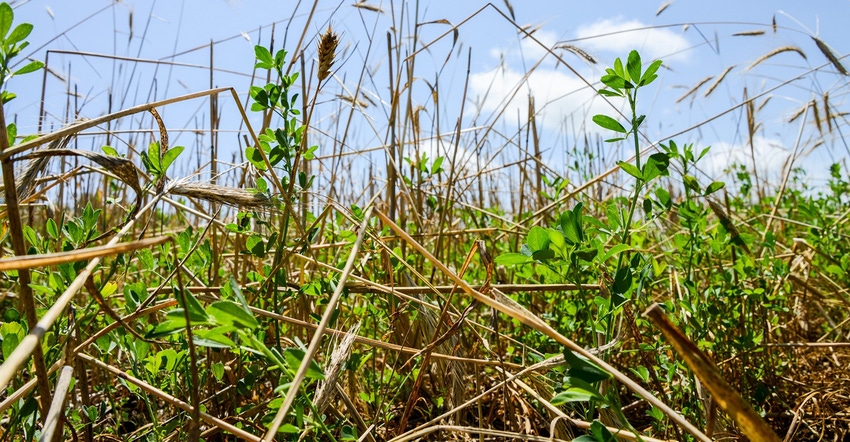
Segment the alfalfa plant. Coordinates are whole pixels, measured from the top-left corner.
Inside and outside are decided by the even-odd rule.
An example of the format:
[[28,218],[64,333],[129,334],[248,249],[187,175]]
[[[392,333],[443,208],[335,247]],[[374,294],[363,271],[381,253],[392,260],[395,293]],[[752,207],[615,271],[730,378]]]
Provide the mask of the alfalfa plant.
[[[617,135],[605,142],[632,141],[634,148],[634,164],[624,161],[617,162],[620,168],[636,180],[625,208],[616,202],[609,203],[607,209],[608,219],[606,223],[584,214],[582,202],[562,213],[556,226],[550,228],[532,227],[520,253],[504,254],[496,260],[502,264],[515,265],[534,262],[542,265],[544,275],[563,278],[572,283],[581,284],[595,276],[603,280],[607,290],[588,303],[588,310],[596,310],[596,318],[584,313],[589,321],[590,337],[600,349],[613,341],[627,301],[634,301],[651,276],[651,260],[630,245],[636,210],[649,183],[662,176],[667,176],[670,159],[668,153],[654,153],[645,161],[641,158],[640,130],[647,116],[637,113],[638,91],[654,82],[662,60],[655,60],[644,69],[638,51],[631,51],[625,64],[619,58],[600,80],[606,87],[598,92],[608,98],[622,98],[627,100],[629,111],[628,121],[625,125],[612,116],[595,114],[593,121],[602,128],[614,131]],[[572,403],[590,419],[597,411],[610,416],[627,428],[632,429],[623,413],[616,388],[612,388],[610,375],[567,349],[565,357],[570,366],[552,403],[559,404]],[[670,196],[657,191],[655,196],[647,195],[641,203],[648,216],[656,215],[671,207]],[[606,435],[593,431],[595,440],[608,440]],[[616,264],[612,273],[607,262],[616,256]],[[577,403],[588,403],[589,407],[582,407]]]

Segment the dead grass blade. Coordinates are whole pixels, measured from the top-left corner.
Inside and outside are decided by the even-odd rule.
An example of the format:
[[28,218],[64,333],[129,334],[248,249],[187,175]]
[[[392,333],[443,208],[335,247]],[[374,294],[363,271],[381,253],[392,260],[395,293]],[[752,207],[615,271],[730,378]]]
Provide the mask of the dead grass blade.
[[738,394],[723,378],[711,360],[673,324],[666,317],[660,305],[655,303],[644,314],[658,327],[676,351],[684,360],[711,393],[713,398],[718,404],[738,425],[746,436],[755,442],[779,442],[779,438],[757,413]]
[[772,50],[760,57],[751,64],[744,70],[748,70],[747,71],[752,69],[763,62],[779,54],[786,52],[794,52],[800,55],[803,59],[807,59],[806,55],[798,46],[787,45]]
[[119,254],[150,247],[164,243],[172,239],[167,236],[143,239],[138,241],[118,244],[110,246],[101,246],[65,252],[34,255],[28,255],[17,257],[0,259],[0,271],[28,269],[48,266],[91,259],[97,257],[101,257]]
[[[25,200],[34,193],[37,178],[43,174],[49,163],[49,156],[30,159],[24,167],[21,173],[16,173],[17,178],[15,186],[20,200]],[[64,150],[72,137],[69,136],[52,141],[45,150]]]
[[178,181],[168,187],[168,192],[172,194],[177,195],[195,198],[236,207],[242,207],[255,209],[275,207],[273,203],[265,194],[253,192],[243,189],[236,188],[200,182],[182,182]]

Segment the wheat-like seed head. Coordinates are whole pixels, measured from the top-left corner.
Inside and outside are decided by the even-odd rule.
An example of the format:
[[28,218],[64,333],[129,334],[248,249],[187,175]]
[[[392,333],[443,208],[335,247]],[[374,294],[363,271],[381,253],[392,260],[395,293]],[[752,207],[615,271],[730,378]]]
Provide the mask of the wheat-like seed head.
[[803,59],[807,59],[806,54],[799,48],[795,46],[788,45],[777,48],[769,52],[758,59],[745,69],[749,71],[761,63],[774,56],[786,52],[795,52],[800,55]]
[[318,49],[318,55],[319,65],[317,74],[317,78],[321,81],[325,80],[330,74],[330,70],[335,60],[335,52],[339,42],[337,35],[330,26],[322,36],[319,42]]

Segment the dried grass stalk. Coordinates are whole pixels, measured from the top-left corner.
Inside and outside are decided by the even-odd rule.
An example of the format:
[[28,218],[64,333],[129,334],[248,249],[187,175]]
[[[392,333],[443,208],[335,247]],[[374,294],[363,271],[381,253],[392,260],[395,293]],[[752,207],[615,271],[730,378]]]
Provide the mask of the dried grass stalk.
[[[15,185],[18,195],[19,200],[23,201],[35,193],[35,186],[37,178],[43,174],[47,170],[50,158],[50,156],[44,156],[36,158],[30,158],[21,171],[15,174],[18,178]],[[65,149],[71,138],[69,135],[55,140],[49,143],[47,147],[36,152],[47,151],[56,151]]]
[[756,60],[751,65],[746,68],[746,70],[750,70],[756,66],[776,55],[786,52],[795,52],[799,54],[802,58],[807,59],[806,54],[798,47],[789,45],[787,46],[783,46],[772,50]]
[[597,60],[591,55],[584,50],[574,45],[564,43],[556,45],[554,49],[563,49],[576,55],[583,59],[590,64],[597,64]]
[[832,126],[830,110],[829,105],[829,91],[825,91],[823,95],[823,103],[825,118],[827,124],[828,132],[832,132]]
[[706,97],[712,93],[715,89],[723,80],[728,73],[733,69],[734,69],[735,65],[731,65],[724,70],[715,80],[704,94],[704,97]]
[[356,3],[352,4],[352,6],[358,8],[363,9],[374,12],[383,13],[383,9],[378,6],[373,5],[368,3],[364,0]]
[[37,151],[21,157],[22,160],[29,160],[49,158],[55,156],[80,156],[86,158],[102,167],[117,177],[139,194],[141,194],[141,187],[137,170],[133,162],[127,159],[84,150],[70,149],[46,149]]
[[738,36],[760,36],[765,34],[765,30],[752,30],[750,31],[745,31],[734,33],[732,35],[733,37]]
[[815,42],[818,48],[827,58],[839,72],[843,75],[848,75],[848,71],[846,69],[841,63],[839,59],[836,55],[826,43],[817,37],[812,36],[812,38]]
[[343,338],[331,353],[329,362],[325,370],[325,379],[319,383],[316,392],[314,402],[319,413],[322,413],[336,390],[336,385],[344,362],[348,360],[359,330],[360,325],[358,324],[345,334]]
[[812,107],[814,120],[817,128],[820,133],[823,133],[822,122],[819,112],[818,107],[815,101],[816,100],[812,100],[809,105]]
[[689,96],[693,94],[703,85],[715,77],[713,76],[708,76],[700,81],[694,86],[676,100],[676,104],[677,103],[681,102]]
[[788,123],[792,123],[793,122],[803,114],[810,104],[811,103],[806,103],[797,110],[787,121]]
[[512,20],[516,21],[515,13],[514,9],[512,5],[508,0],[504,0],[504,3],[506,7],[507,8]]
[[185,196],[237,207],[256,208],[269,207],[273,206],[272,202],[264,195],[259,193],[253,193],[243,189],[198,182],[176,182],[170,186],[168,190],[172,194]]
[[330,70],[334,63],[335,59],[335,54],[339,41],[337,34],[336,34],[329,25],[327,29],[321,37],[318,47],[318,55],[319,65],[317,75],[318,80],[322,81],[330,76]]

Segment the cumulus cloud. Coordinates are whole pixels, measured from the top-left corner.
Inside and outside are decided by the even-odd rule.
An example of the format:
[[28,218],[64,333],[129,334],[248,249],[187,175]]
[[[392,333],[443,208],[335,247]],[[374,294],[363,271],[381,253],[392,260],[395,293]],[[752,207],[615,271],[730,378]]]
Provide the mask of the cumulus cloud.
[[753,153],[748,143],[737,143],[719,142],[713,144],[709,153],[699,164],[700,168],[711,179],[719,180],[730,178],[724,172],[734,165],[742,164],[752,171],[753,162],[752,157],[755,154],[757,170],[760,178],[771,180],[780,178],[786,166],[787,161],[792,152],[784,146],[780,140],[758,136],[753,138]]
[[691,46],[687,39],[671,28],[648,28],[648,25],[636,20],[618,19],[604,19],[588,25],[580,26],[576,32],[576,37],[581,40],[575,43],[580,47],[591,51],[610,52],[622,57],[633,49],[639,50],[644,58],[661,58],[666,61],[687,59],[689,53],[684,51]]
[[591,120],[593,115],[601,113],[611,114],[614,110],[580,79],[568,72],[547,68],[539,68],[526,75],[505,65],[488,71],[472,74],[470,80],[471,96],[484,118],[491,122],[501,111],[501,119],[508,122],[519,121],[522,125],[528,120],[528,96],[534,97],[537,114],[537,123],[539,127],[557,130],[562,128],[565,123],[570,127],[595,133],[604,133]]

